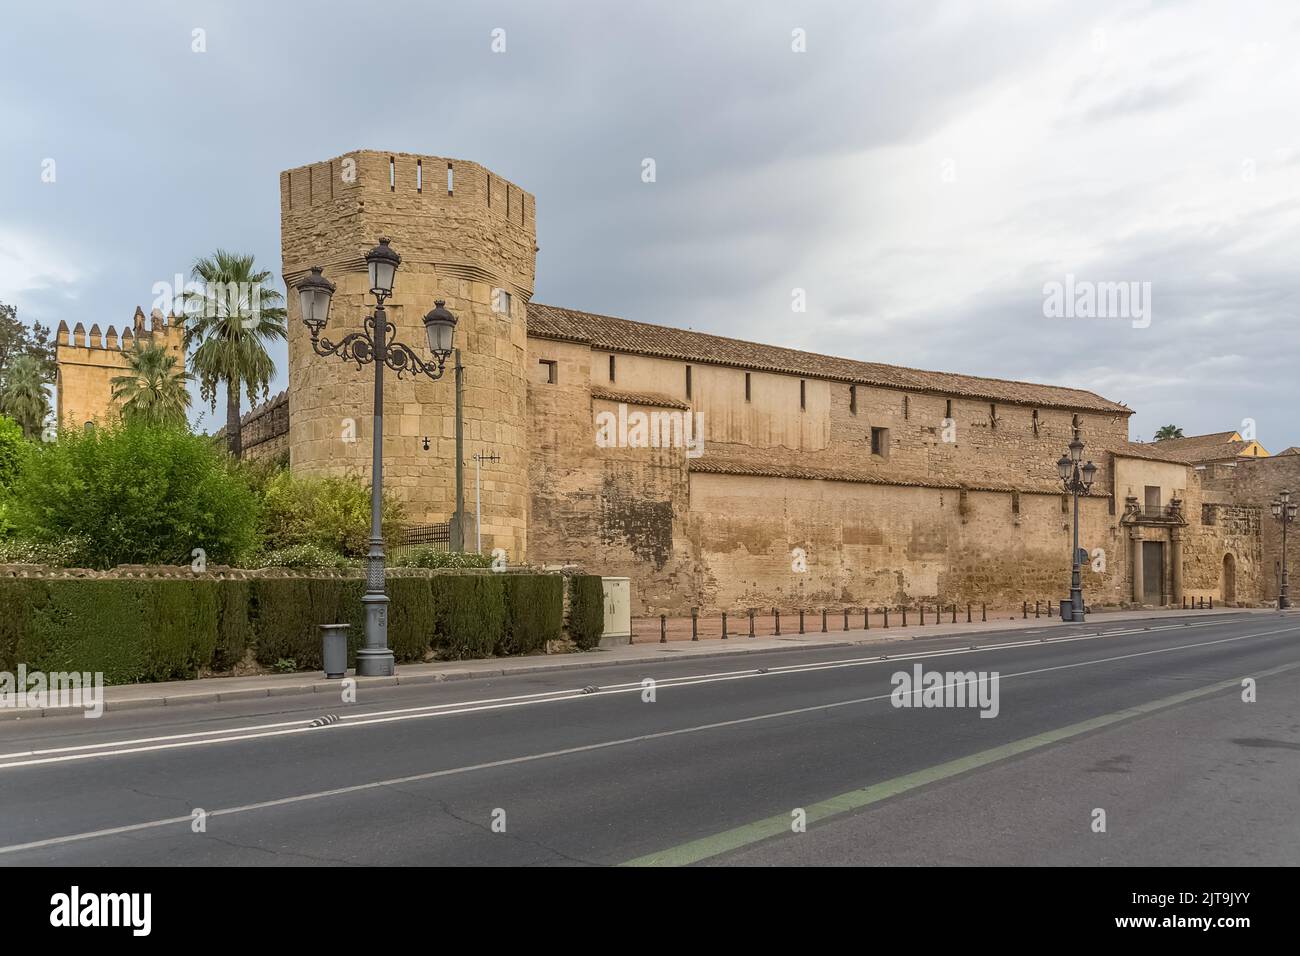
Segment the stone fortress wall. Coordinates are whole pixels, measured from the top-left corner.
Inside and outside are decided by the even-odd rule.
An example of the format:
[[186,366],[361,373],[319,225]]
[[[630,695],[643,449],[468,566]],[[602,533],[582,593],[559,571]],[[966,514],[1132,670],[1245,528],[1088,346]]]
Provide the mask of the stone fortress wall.
[[[1261,548],[1259,507],[1205,484],[1189,464],[1128,440],[1129,408],[1082,390],[915,370],[804,353],[533,303],[537,227],[533,196],[478,164],[439,157],[366,150],[286,171],[280,176],[283,273],[289,289],[289,386],[284,394],[244,418],[250,457],[289,451],[291,467],[304,473],[369,475],[373,369],[314,355],[291,287],[315,264],[338,286],[326,337],[336,341],[370,312],[364,256],[382,234],[403,257],[388,312],[400,339],[427,358],[421,318],[440,297],[459,318],[456,337],[465,371],[466,506],[473,509],[473,453],[495,451],[503,460],[483,469],[484,549],[505,548],[511,563],[578,564],[593,572],[631,577],[636,614],[751,607],[985,602],[1002,605],[1067,596],[1072,510],[1056,476],[1056,461],[1077,432],[1098,470],[1092,494],[1081,501],[1081,545],[1090,554],[1083,585],[1094,606],[1225,597],[1225,564],[1231,565],[1235,600],[1262,600],[1268,559]],[[454,391],[451,367],[440,382],[385,373],[385,484],[404,501],[412,523],[446,521],[454,508]],[[600,422],[639,412],[701,421],[703,447],[639,447],[600,440]],[[1163,547],[1160,573],[1144,576],[1137,560],[1145,541]],[[1162,505],[1154,517],[1131,510],[1153,491]]]
[[136,342],[156,342],[175,354],[179,367],[184,367],[183,317],[165,316],[156,311],[149,319],[138,306],[130,325],[123,324],[120,335],[114,326],[109,324],[103,333],[98,323],[93,323],[88,334],[80,321],[70,333],[66,323],[61,322],[57,330],[56,351],[56,417],[59,427],[83,428],[88,422],[102,425],[118,420],[118,408],[112,397],[112,379],[125,373],[130,368],[126,355]]

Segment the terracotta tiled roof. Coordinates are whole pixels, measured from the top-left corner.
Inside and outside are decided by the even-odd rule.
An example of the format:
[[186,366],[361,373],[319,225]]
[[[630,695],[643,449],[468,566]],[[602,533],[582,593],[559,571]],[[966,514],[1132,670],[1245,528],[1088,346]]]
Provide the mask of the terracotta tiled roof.
[[529,336],[586,343],[598,349],[709,364],[714,364],[950,396],[960,396],[1036,407],[1132,414],[1132,409],[1085,390],[941,372],[934,372],[830,356],[628,320],[528,302]]
[[1174,449],[1164,447],[1170,443],[1164,441],[1153,443],[1128,442],[1123,446],[1113,450],[1114,454],[1125,457],[1130,457],[1156,461],[1162,461],[1186,465],[1194,463],[1187,456]]
[[1251,443],[1240,439],[1234,440],[1235,430],[1217,433],[1161,440],[1155,443],[1165,450],[1176,454],[1194,463],[1236,458]]
[[660,394],[619,391],[596,385],[592,385],[591,390],[592,398],[618,403],[622,403],[630,405],[641,405],[689,410],[691,405],[684,401]]
[[[750,446],[705,441],[702,457],[687,459],[689,472],[700,473],[838,481],[908,487],[923,487],[936,489],[1005,492],[1017,491],[1029,494],[1062,495],[1062,489],[1056,475],[1027,475],[1019,482],[975,481],[962,483],[942,480],[925,475],[900,475],[871,464],[847,464],[838,455],[833,461],[816,453],[801,453],[785,448],[755,448]],[[1101,489],[1092,491],[1092,497],[1108,498],[1110,493]]]

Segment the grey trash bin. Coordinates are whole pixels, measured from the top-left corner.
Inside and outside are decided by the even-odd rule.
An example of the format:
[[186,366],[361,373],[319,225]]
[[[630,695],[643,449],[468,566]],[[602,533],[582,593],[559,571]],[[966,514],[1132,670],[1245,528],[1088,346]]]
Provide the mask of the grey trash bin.
[[319,626],[322,644],[322,662],[326,677],[331,679],[344,677],[346,673],[347,661],[348,634],[351,624],[324,624]]
[[1060,608],[1060,620],[1067,622],[1072,621],[1073,607],[1071,599],[1065,599],[1060,601],[1059,610]]

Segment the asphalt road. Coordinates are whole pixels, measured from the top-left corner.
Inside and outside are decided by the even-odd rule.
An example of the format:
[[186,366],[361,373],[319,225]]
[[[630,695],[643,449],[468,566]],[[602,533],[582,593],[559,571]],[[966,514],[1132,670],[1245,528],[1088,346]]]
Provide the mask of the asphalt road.
[[[99,720],[65,717],[0,722],[0,865],[180,865],[889,864],[1300,864],[1300,616],[1240,614],[1191,622],[1167,615],[1139,624],[1055,625],[969,639],[933,640],[583,670],[368,690],[356,704],[322,702],[321,695],[107,713]],[[929,671],[998,674],[997,716],[982,717],[979,707],[895,707],[893,674]],[[1257,701],[1242,701],[1242,679],[1255,680]]]

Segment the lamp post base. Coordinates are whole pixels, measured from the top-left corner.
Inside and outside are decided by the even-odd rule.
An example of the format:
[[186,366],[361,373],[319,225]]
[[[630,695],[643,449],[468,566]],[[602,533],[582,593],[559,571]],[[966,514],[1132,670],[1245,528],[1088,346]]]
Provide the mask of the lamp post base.
[[368,591],[362,598],[365,615],[365,644],[356,653],[356,673],[357,677],[392,676],[395,672],[395,657],[387,643],[387,611],[389,599],[381,589],[379,593]]
[[370,677],[393,676],[395,672],[395,657],[391,650],[379,649],[361,648],[356,654],[356,677]]

